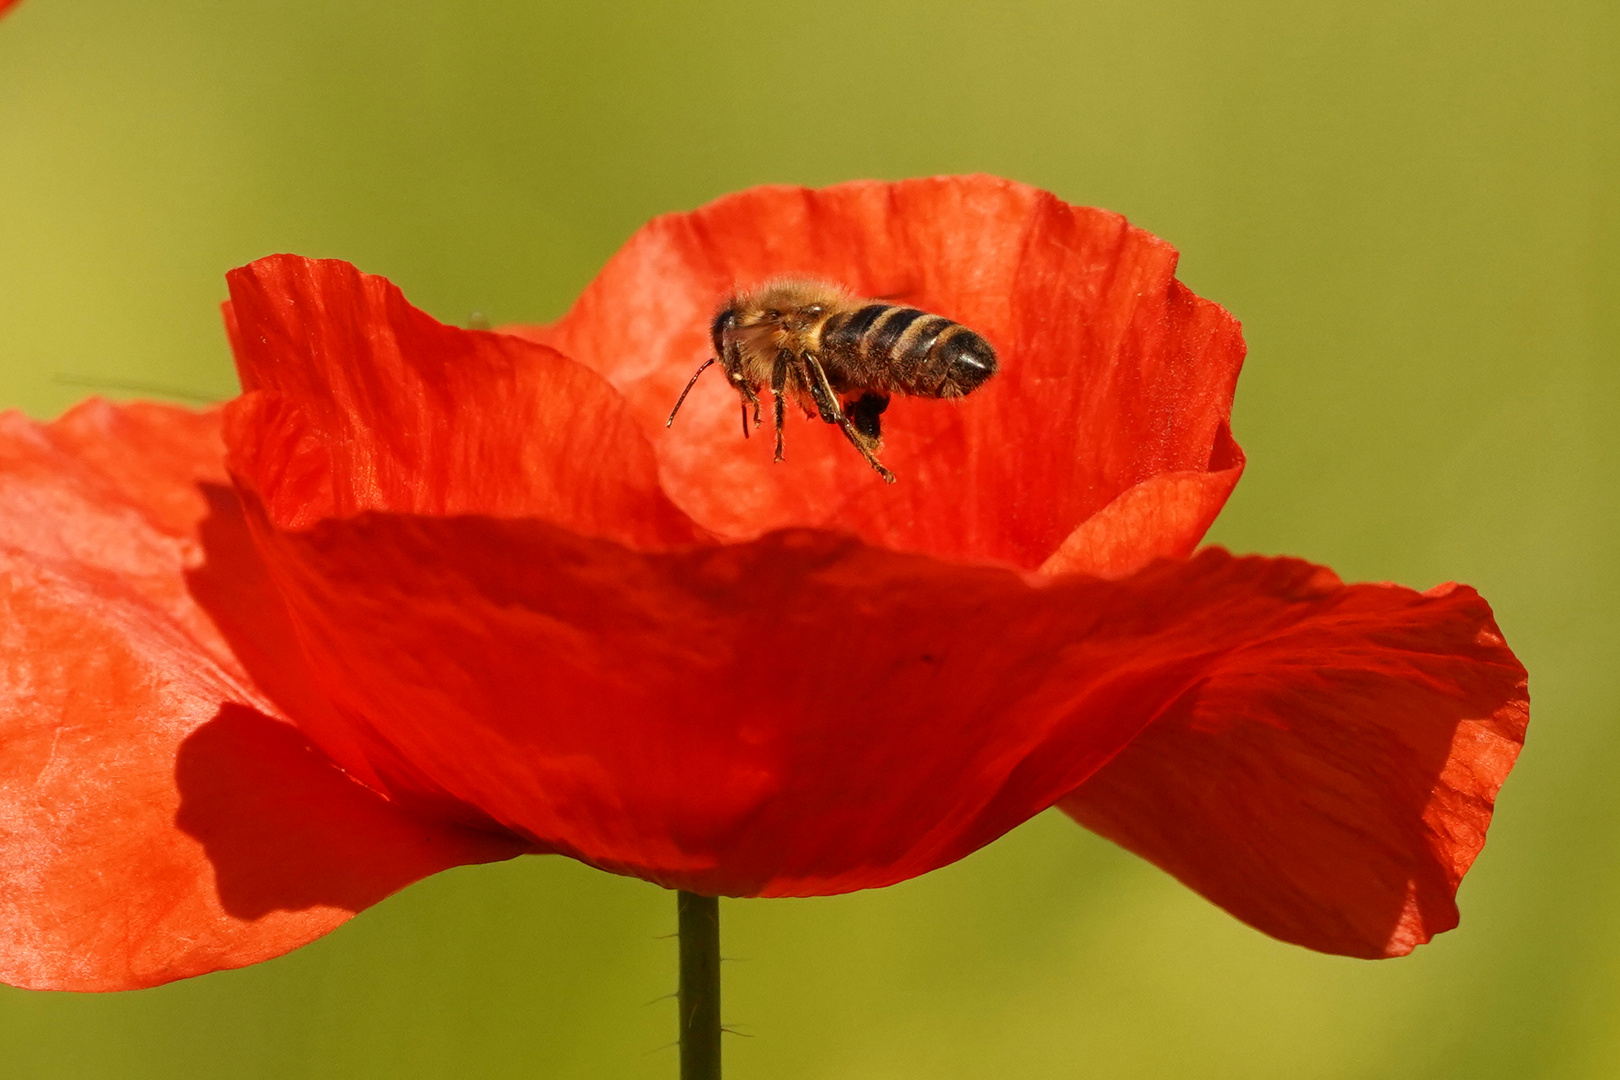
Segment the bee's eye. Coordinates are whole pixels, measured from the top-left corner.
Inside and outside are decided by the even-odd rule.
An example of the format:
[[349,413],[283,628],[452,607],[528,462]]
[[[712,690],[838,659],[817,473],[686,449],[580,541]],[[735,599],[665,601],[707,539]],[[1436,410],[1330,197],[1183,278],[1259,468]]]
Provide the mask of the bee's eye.
[[767,309],[765,314],[768,319],[776,319],[780,318],[781,312],[775,309]]
[[805,310],[806,314],[814,317],[822,314],[824,309],[823,309],[822,305],[817,304],[806,307]]

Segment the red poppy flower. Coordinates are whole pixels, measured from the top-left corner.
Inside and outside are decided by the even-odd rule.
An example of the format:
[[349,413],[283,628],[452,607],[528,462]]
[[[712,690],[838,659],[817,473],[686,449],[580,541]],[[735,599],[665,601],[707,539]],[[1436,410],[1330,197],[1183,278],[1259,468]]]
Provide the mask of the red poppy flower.
[[[464,332],[415,311],[391,284],[342,264],[277,255],[230,273],[228,320],[245,394],[217,413],[93,401],[44,426],[10,414],[0,425],[0,591],[5,609],[0,774],[0,977],[19,986],[129,988],[267,959],[313,938],[408,882],[455,864],[549,851],[695,893],[762,896],[824,894],[887,885],[957,860],[1052,804],[1143,855],[1260,930],[1317,949],[1370,957],[1400,954],[1456,923],[1454,892],[1478,849],[1526,723],[1525,674],[1472,589],[1344,585],[1328,570],[1298,561],[1193,551],[1243,467],[1227,423],[1243,347],[1236,321],[1174,280],[1173,249],[1122,220],[1009,182],[981,177],[748,191],[640,231],[557,326],[515,333]],[[886,418],[891,488],[828,425],[790,421],[787,462],[736,431],[736,398],[722,380],[699,384],[673,430],[664,416],[707,348],[707,318],[728,289],[787,272],[823,278],[960,319],[997,346],[1003,371],[961,403],[897,399]]]
[[0,16],[5,15],[9,9],[16,5],[21,0],[0,0]]

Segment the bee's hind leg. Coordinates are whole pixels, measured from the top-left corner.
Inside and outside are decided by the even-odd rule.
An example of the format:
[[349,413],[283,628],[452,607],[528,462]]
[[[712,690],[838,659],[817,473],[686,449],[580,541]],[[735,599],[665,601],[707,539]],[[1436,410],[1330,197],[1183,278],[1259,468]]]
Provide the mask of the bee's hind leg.
[[[897,478],[874,455],[873,448],[877,443],[876,437],[859,430],[840,406],[824,370],[817,357],[806,352],[804,359],[811,376],[809,380],[812,395],[824,419],[837,423],[848,439],[886,483],[894,484]],[[879,395],[866,394],[857,404],[858,408],[870,397],[879,397],[882,404],[868,410],[876,428],[876,416],[886,408],[888,399]],[[860,418],[865,419],[868,413],[863,411]]]
[[858,399],[848,405],[845,410],[856,430],[868,439],[875,450],[881,445],[881,415],[888,407],[890,399],[888,395],[867,391]]

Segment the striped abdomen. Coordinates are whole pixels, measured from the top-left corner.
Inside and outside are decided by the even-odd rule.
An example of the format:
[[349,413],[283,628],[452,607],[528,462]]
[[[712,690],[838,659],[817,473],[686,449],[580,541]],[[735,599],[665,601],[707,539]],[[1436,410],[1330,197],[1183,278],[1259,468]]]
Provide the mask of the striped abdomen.
[[834,313],[824,324],[819,335],[820,358],[836,391],[858,389],[932,397],[957,397],[975,389],[998,370],[995,352],[982,336],[951,320],[910,307],[872,303],[850,311]]

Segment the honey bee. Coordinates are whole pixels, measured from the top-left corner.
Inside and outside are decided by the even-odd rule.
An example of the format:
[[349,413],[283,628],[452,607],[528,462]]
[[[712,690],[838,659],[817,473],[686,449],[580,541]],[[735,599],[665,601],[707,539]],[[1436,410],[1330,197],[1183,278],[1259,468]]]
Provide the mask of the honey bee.
[[918,309],[861,298],[836,285],[811,280],[781,279],[732,295],[713,319],[710,331],[715,354],[701,364],[686,385],[665,424],[669,427],[700,375],[718,362],[741,399],[743,434],[760,425],[760,391],[768,386],[774,399],[775,461],[783,461],[785,400],[791,395],[805,413],[837,426],[886,483],[896,478],[874,455],[881,446],[881,417],[894,393],[934,398],[957,398],[973,391],[998,371],[996,353],[983,337],[959,323]]

